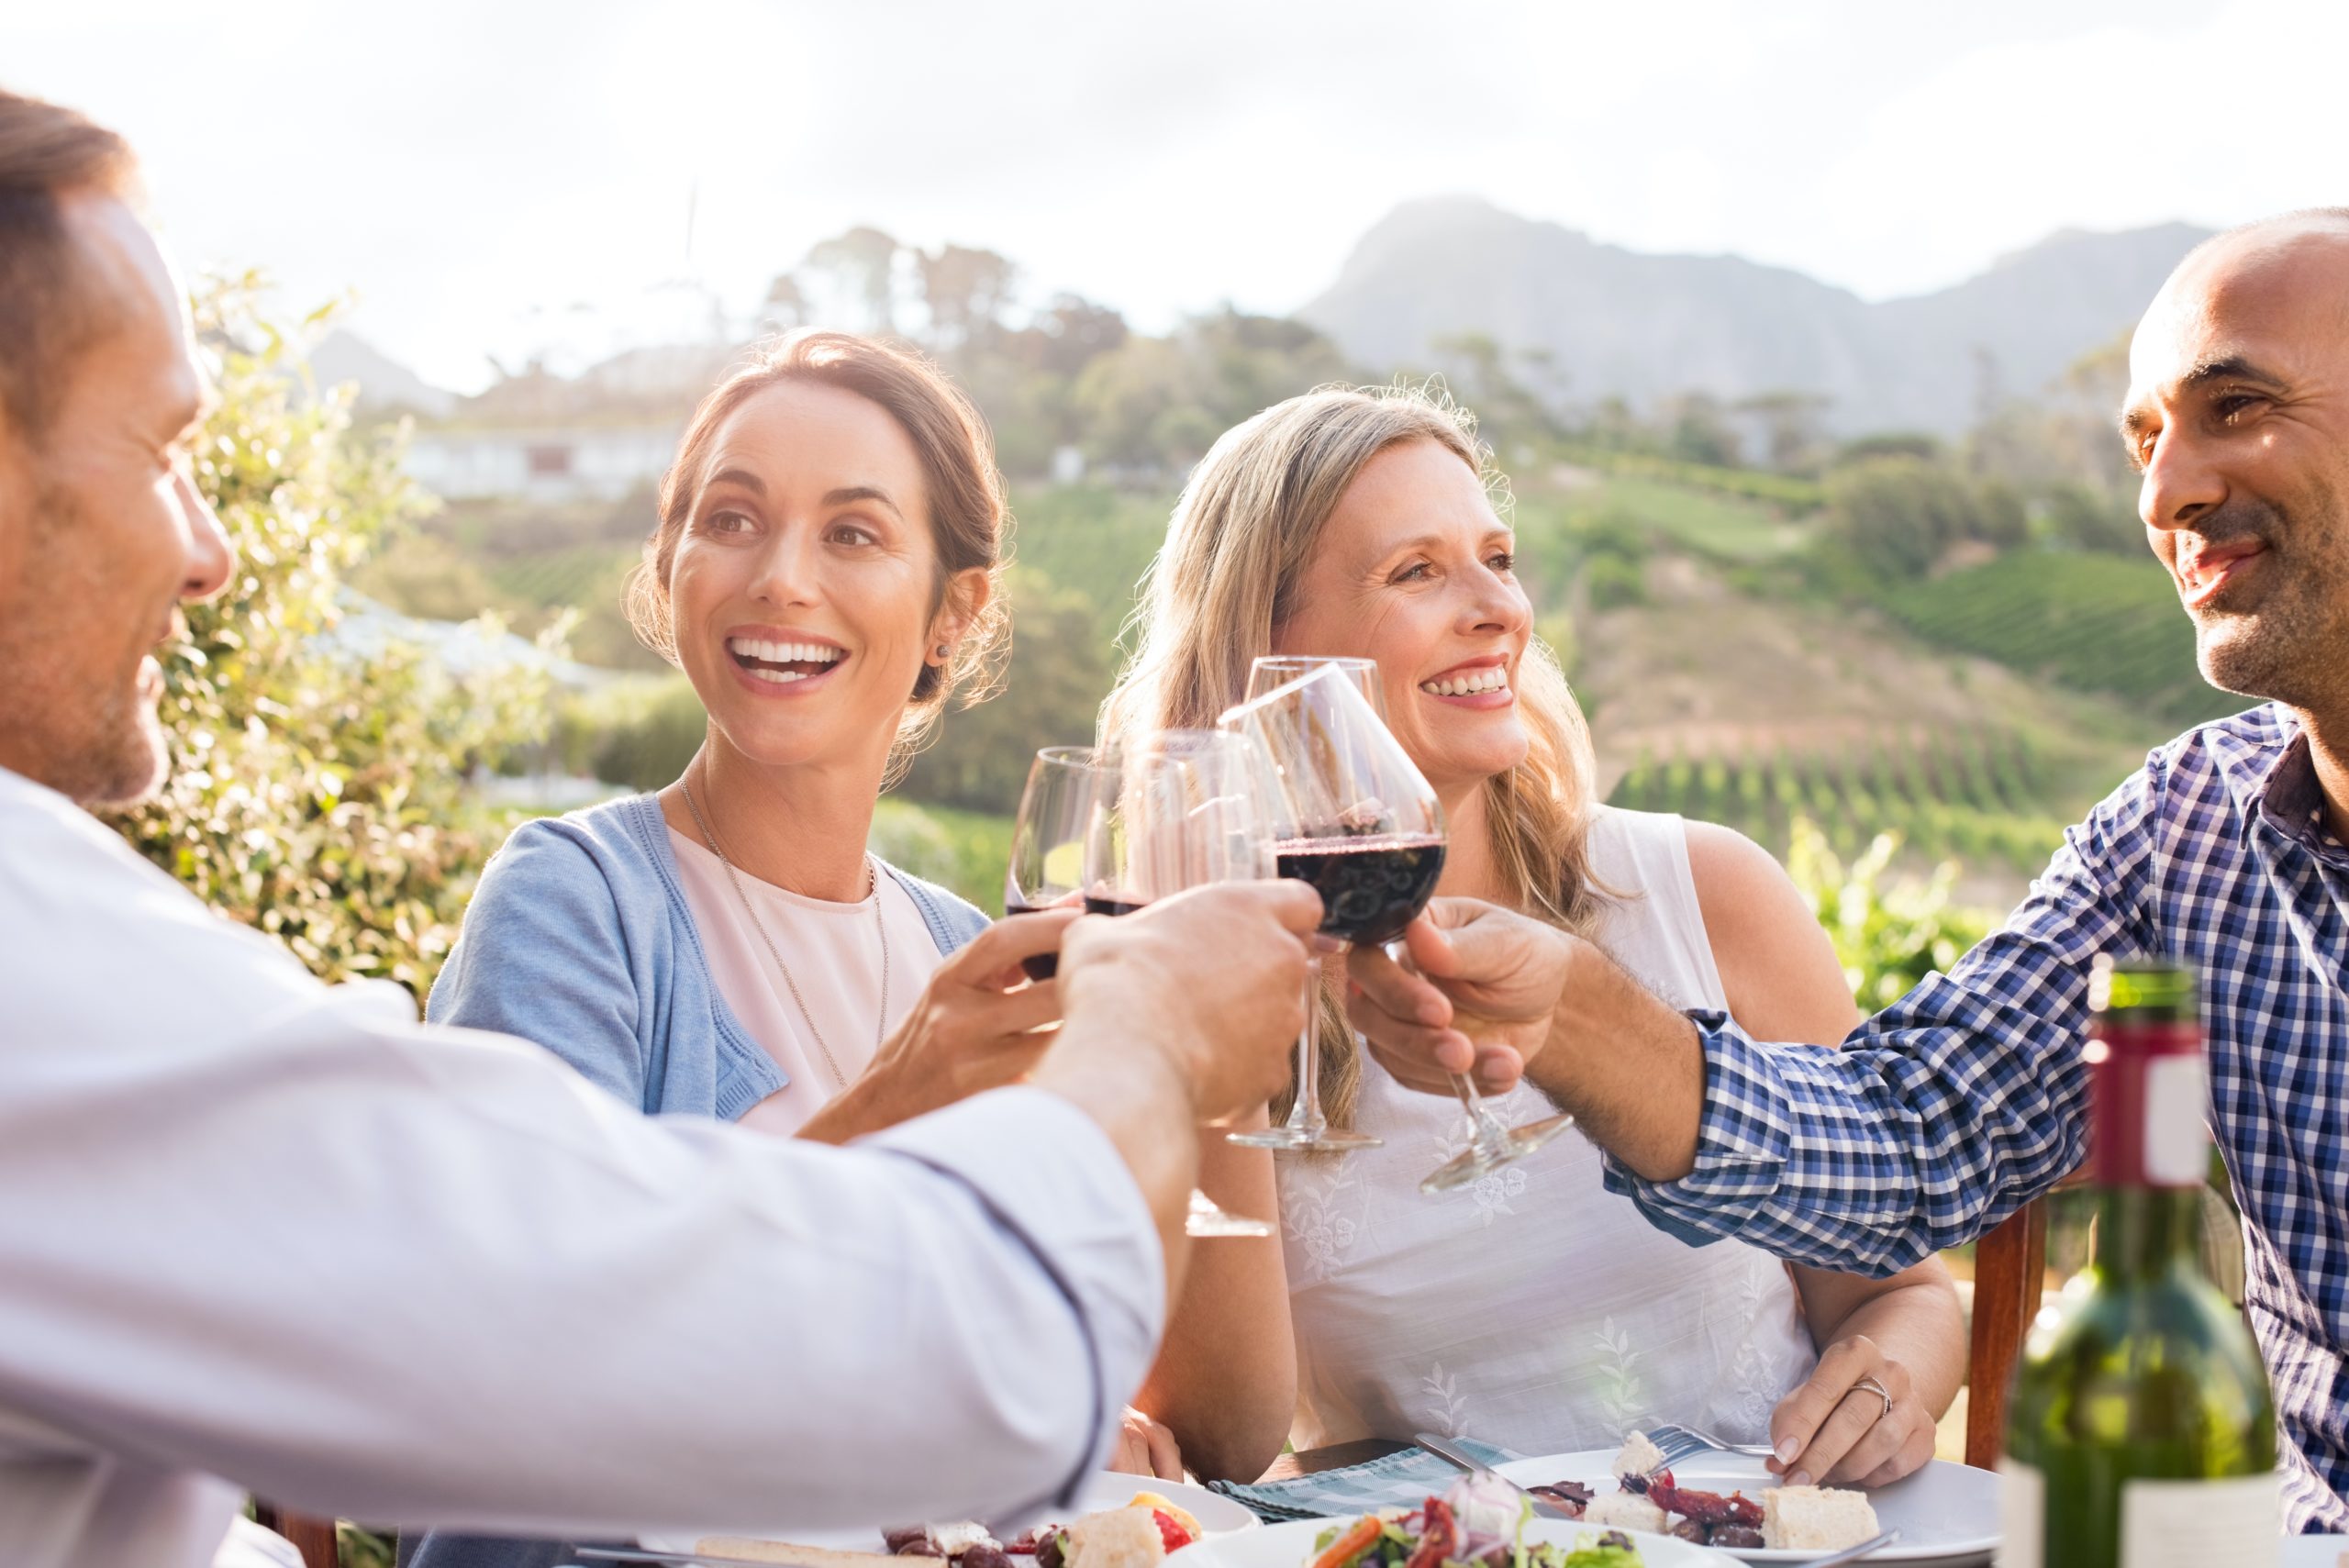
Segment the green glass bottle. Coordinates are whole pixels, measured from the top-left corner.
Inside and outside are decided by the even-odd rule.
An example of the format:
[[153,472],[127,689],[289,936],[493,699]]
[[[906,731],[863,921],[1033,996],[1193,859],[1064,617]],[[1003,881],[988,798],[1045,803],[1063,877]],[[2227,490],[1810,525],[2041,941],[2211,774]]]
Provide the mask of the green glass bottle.
[[2089,1164],[2096,1214],[2093,1261],[2032,1329],[2020,1361],[2005,1440],[2002,1568],[2154,1568],[2154,1564],[2275,1564],[2280,1556],[2281,1507],[2272,1396],[2256,1347],[2235,1307],[2208,1282],[2197,1242],[2208,1151],[2206,1066],[2194,972],[2174,964],[2098,960],[2091,985]]

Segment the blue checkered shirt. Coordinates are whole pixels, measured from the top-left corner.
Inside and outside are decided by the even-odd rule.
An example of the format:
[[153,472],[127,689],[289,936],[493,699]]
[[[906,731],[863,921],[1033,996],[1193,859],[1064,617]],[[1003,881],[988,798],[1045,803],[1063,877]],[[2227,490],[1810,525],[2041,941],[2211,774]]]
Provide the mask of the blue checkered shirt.
[[1694,1170],[1676,1183],[1644,1183],[1611,1162],[1608,1180],[1661,1226],[1693,1241],[1731,1236],[1794,1260],[1836,1269],[1883,1274],[1979,1235],[2068,1173],[2083,1156],[2087,1082],[2081,1053],[2089,962],[2099,951],[2188,961],[2200,969],[2209,1040],[2212,1126],[2244,1218],[2247,1314],[2271,1373],[2281,1428],[2287,1518],[2297,1529],[2349,1530],[2349,851],[2326,832],[2307,741],[2293,717],[2271,705],[2191,731],[2165,746],[2076,827],[2007,926],[1858,1029],[1840,1052],[1752,1041],[1717,1015],[1700,1016],[1709,1087]]

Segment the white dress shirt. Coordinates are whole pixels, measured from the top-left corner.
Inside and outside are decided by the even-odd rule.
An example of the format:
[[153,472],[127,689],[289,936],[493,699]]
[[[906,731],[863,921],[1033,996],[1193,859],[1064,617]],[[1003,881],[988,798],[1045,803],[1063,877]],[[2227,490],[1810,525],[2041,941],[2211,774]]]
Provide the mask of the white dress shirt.
[[209,1561],[247,1487],[291,1506],[393,1525],[439,1524],[528,1534],[756,1531],[986,1515],[1063,1497],[1098,1461],[1163,1329],[1163,1267],[1147,1206],[1105,1135],[1070,1105],[1039,1090],[998,1090],[841,1151],[774,1139],[705,1119],[640,1118],[535,1047],[491,1034],[424,1028],[395,985],[323,986],[273,940],[219,917],[62,796],[0,769],[0,1562],[11,1568],[164,1568]]

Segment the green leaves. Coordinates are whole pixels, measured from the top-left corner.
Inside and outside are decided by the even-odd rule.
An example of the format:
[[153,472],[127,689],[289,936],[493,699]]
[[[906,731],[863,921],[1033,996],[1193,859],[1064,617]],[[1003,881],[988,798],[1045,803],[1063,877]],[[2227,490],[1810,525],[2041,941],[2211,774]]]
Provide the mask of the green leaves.
[[417,649],[395,645],[370,651],[335,641],[348,609],[342,579],[393,530],[426,515],[433,503],[398,471],[400,433],[372,439],[352,430],[347,391],[317,389],[299,356],[299,334],[317,330],[331,311],[315,312],[291,335],[264,315],[262,281],[251,273],[206,284],[195,303],[220,401],[193,449],[194,475],[239,552],[239,569],[228,591],[208,605],[187,606],[185,637],[158,651],[166,679],[161,716],[173,750],[173,774],[157,798],[115,819],[129,842],[223,913],[277,937],[322,979],[387,976],[423,995],[450,947],[475,874],[504,827],[475,804],[466,778],[544,733],[544,679],[519,669],[454,678]]

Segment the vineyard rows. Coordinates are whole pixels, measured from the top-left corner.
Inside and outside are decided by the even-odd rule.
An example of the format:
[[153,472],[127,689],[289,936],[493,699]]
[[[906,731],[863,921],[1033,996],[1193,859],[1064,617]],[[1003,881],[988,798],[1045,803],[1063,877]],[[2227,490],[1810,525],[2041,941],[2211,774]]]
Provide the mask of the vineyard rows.
[[2043,761],[2025,738],[2008,732],[1974,730],[1884,740],[1844,753],[1792,755],[1784,751],[1742,758],[1643,757],[1618,782],[1610,804],[1727,824],[1783,854],[1795,818],[1805,817],[1820,826],[1839,855],[1857,855],[1878,833],[1896,833],[1907,848],[1931,858],[1999,863],[2022,871],[2037,871],[2060,840],[2065,823],[2046,809],[2053,787]]
[[2194,631],[2165,571],[2150,561],[2077,553],[2017,552],[1983,566],[1904,587],[1887,597],[1887,607],[1898,621],[1927,640],[1976,654],[2078,690],[2112,694],[2149,716],[2184,725],[2232,713],[2245,705],[2205,684],[2197,669]]

